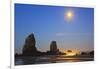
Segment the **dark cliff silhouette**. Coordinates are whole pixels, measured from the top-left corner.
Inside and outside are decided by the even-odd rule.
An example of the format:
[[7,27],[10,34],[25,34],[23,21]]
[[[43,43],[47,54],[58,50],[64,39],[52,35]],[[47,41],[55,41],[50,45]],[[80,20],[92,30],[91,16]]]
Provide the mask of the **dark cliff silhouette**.
[[37,49],[35,45],[36,45],[36,41],[33,33],[31,34],[25,39],[25,43],[23,49],[23,55],[26,56],[35,56],[39,54],[39,50],[38,52]]
[[[57,42],[55,41],[51,41],[50,46],[50,50],[46,52],[42,52],[37,50],[36,46],[36,42],[35,37],[33,33],[32,33],[26,37],[24,45],[22,50],[22,54],[17,54],[16,52],[15,57],[20,56],[38,56],[51,55],[65,55],[67,54],[62,52],[58,49],[57,45]],[[94,51],[89,51],[91,52],[81,52],[80,56],[81,55],[88,55],[93,56],[94,55]],[[72,50],[68,50],[68,52],[72,52]]]
[[91,55],[94,55],[94,51],[92,51],[88,53]]
[[57,45],[56,41],[52,41],[50,45],[50,51],[47,51],[47,54],[52,55],[64,55],[65,53],[59,51],[58,47],[57,49]]
[[58,51],[56,41],[52,41],[50,45],[50,51],[53,52],[57,52]]
[[57,49],[57,46],[56,41],[52,41],[50,45],[50,51],[48,51],[49,54],[54,55],[60,54],[59,53],[59,49]]
[[15,57],[20,56],[38,56],[51,55],[65,55],[65,53],[59,51],[59,49],[57,47],[57,42],[56,41],[52,41],[50,45],[50,51],[44,52],[38,51],[36,47],[36,42],[35,37],[33,33],[30,34],[30,36],[29,34],[25,40],[25,42],[22,50],[22,54],[17,54],[16,52]]
[[94,57],[94,50],[87,52],[81,52],[81,55],[88,55]]

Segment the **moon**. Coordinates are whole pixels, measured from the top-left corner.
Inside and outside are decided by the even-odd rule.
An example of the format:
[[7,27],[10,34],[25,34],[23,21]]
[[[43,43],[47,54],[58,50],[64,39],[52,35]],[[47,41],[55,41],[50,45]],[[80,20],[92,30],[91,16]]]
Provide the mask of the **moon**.
[[67,11],[65,14],[65,19],[68,20],[72,20],[74,15],[72,11]]

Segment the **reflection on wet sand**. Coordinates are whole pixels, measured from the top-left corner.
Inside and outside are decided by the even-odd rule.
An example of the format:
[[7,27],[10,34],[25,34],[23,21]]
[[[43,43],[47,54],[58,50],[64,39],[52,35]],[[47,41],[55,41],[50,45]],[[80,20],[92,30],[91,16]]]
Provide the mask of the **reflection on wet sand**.
[[44,56],[40,57],[26,57],[16,58],[15,63],[15,65],[21,65],[34,64],[39,64],[52,63],[66,62],[74,62],[87,61],[93,61],[94,60],[92,56],[70,56],[72,57],[64,56]]

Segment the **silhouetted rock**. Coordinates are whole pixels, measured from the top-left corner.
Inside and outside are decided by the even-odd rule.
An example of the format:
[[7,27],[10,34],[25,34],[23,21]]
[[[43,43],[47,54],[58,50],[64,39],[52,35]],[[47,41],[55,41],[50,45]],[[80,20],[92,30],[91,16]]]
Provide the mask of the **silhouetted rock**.
[[87,55],[87,53],[85,52],[81,52],[81,55]]
[[57,50],[57,46],[56,41],[52,41],[50,45],[50,51],[53,52],[57,52],[58,48]]
[[19,56],[17,52],[15,55],[15,57]]
[[58,48],[57,49],[57,45],[56,41],[52,41],[50,45],[50,51],[47,51],[47,55],[65,55],[65,53],[60,52]]
[[94,51],[92,51],[88,54],[93,55],[94,55]]
[[38,56],[51,55],[65,55],[67,53],[60,52],[58,48],[57,49],[57,45],[56,41],[52,41],[50,45],[50,51],[44,52],[38,51],[35,45],[36,45],[36,43],[35,38],[33,33],[31,34],[25,39],[25,43],[23,47],[22,54],[20,55],[15,54],[18,56]]
[[25,39],[25,43],[23,49],[23,55],[28,56],[33,56],[37,55],[37,50],[35,46],[36,43],[35,38],[33,33],[31,34]]
[[90,51],[86,52],[81,52],[81,56],[82,55],[94,56],[94,51]]

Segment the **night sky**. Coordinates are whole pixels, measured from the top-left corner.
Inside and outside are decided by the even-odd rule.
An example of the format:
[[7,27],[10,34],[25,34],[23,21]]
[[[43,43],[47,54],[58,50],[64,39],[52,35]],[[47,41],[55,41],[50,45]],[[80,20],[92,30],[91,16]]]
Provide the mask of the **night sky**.
[[[74,49],[82,51],[89,51],[93,50],[94,46],[94,9],[92,8],[73,7],[61,6],[50,6],[42,5],[24,4],[15,4],[15,37],[15,53],[20,53],[22,52],[22,48],[24,44],[25,40],[25,39],[29,34],[34,33],[34,34],[36,41],[36,46],[38,50],[42,51],[46,52],[45,51],[49,50],[50,45],[51,41],[55,40],[57,43],[58,48],[62,51],[70,49]],[[65,14],[69,11],[71,11],[73,12],[73,16],[71,20],[68,19]]]

